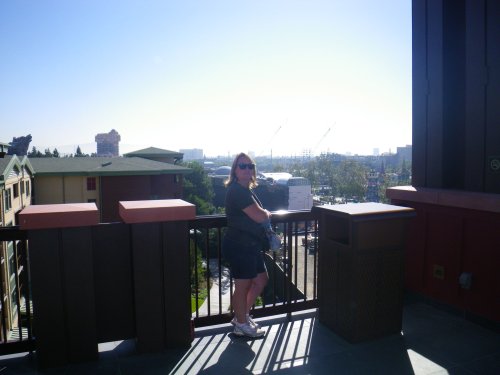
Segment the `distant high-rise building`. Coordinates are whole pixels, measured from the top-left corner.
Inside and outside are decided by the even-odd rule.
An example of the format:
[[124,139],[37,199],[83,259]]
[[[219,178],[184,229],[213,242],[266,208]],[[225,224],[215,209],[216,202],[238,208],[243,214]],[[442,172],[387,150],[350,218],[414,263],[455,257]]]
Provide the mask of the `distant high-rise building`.
[[203,149],[182,149],[178,151],[184,155],[183,159],[186,160],[202,160],[204,157]]
[[398,162],[400,165],[404,159],[406,162],[411,164],[412,158],[412,145],[407,145],[404,147],[397,147],[397,154]]
[[378,156],[380,155],[380,151],[379,148],[374,148],[373,151],[373,155]]
[[112,129],[109,133],[101,133],[96,135],[95,140],[97,144],[97,156],[119,156],[119,143],[121,139],[119,134],[116,130]]

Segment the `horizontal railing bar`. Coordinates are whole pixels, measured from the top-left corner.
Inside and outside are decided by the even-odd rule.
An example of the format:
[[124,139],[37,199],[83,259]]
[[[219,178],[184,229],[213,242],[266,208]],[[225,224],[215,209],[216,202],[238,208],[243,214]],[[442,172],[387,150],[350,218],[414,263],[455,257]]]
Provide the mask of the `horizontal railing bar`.
[[[318,307],[318,300],[309,300],[307,301],[302,301],[290,304],[282,303],[276,304],[276,306],[267,306],[264,308],[254,309],[251,313],[254,318],[259,318],[283,314],[305,310],[314,309]],[[232,313],[223,313],[225,314],[220,314],[208,316],[201,316],[196,319],[196,327],[205,327],[213,325],[224,324],[229,323],[233,317]]]
[[36,349],[35,344],[35,339],[25,339],[21,341],[9,341],[5,343],[0,344],[0,355],[8,355],[12,354],[28,352],[32,352]]
[[27,240],[28,236],[27,231],[23,230],[21,230],[19,226],[10,226],[6,227],[0,227],[0,241],[8,241]]
[[[317,219],[317,214],[312,213],[310,210],[297,210],[295,211],[276,211],[272,212],[271,221],[275,223],[287,221],[311,221]],[[196,216],[194,220],[189,220],[189,227],[192,229],[213,228],[218,227],[223,227],[227,226],[227,219],[225,215],[202,215]]]

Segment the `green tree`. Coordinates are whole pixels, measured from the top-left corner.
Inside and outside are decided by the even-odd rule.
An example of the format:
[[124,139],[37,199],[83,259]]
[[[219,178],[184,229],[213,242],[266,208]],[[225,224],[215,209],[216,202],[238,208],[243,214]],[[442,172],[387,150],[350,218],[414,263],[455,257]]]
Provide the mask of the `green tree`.
[[79,145],[78,144],[74,157],[88,157],[89,155],[82,152],[82,151]]
[[332,188],[336,195],[350,199],[364,200],[366,194],[367,184],[367,178],[368,168],[355,160],[344,160],[335,169],[333,176],[333,184]]
[[196,206],[196,211],[198,215],[207,215],[215,213],[215,208],[213,205],[214,193],[211,179],[209,178],[202,165],[197,162],[182,163],[183,165],[191,169],[192,173],[185,175],[184,180],[184,199]]
[[316,187],[319,185],[324,185],[332,187],[334,183],[333,175],[334,177],[334,164],[332,159],[329,155],[325,154],[321,154],[317,159],[317,163],[318,165],[317,169],[318,173],[317,181],[317,185],[313,186]]
[[306,172],[304,176],[302,177],[306,177],[310,182],[312,187],[313,186],[317,186],[318,185],[319,177],[319,172],[318,165],[317,161],[314,159],[306,162]]
[[46,148],[43,156],[46,157],[53,157],[52,153],[50,149],[51,148],[47,148],[47,150]]
[[385,173],[385,169],[380,172],[379,181],[379,189],[378,194],[379,198],[379,202],[384,203],[389,203],[389,199],[387,198],[385,194],[386,190],[390,185],[390,180],[389,176]]
[[205,269],[203,266],[203,260],[202,253],[199,247],[195,247],[194,242],[190,240],[190,275],[191,291],[195,293],[192,294],[192,311],[195,311],[195,304],[194,299],[196,296],[195,290],[198,292],[198,305],[201,305],[207,294],[208,290],[206,279],[206,274]]
[[402,185],[410,185],[411,183],[411,166],[407,166],[406,160],[403,159],[403,161],[401,167],[401,171],[399,175],[399,183]]
[[283,165],[280,164],[278,165],[273,166],[273,172],[277,172],[275,173],[282,172],[286,172],[285,167],[284,169]]
[[33,145],[31,152],[28,152],[27,155],[29,157],[43,157],[43,154],[34,146]]
[[57,148],[54,148],[54,151],[52,152],[52,156],[56,158],[59,158],[60,156],[59,152],[58,152]]
[[300,177],[307,177],[308,172],[306,164],[301,162],[295,162],[290,166],[289,173],[292,174],[293,176]]

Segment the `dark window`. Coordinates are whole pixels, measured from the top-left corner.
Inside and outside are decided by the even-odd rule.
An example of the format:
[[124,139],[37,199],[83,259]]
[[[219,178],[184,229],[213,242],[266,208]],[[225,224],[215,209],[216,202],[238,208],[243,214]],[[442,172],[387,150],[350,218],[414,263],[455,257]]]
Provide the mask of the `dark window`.
[[96,189],[96,177],[87,177],[87,191],[95,191]]
[[5,212],[9,211],[12,207],[11,189],[9,188],[10,189],[6,189],[4,195],[4,208]]
[[17,183],[13,185],[14,198],[17,198],[19,195],[19,184]]

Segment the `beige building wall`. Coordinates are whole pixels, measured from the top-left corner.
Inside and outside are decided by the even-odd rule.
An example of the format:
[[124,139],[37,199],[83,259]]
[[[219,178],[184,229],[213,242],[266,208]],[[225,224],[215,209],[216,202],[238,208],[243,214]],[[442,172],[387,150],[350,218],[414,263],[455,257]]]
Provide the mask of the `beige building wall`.
[[47,204],[70,203],[86,203],[90,200],[95,200],[98,205],[99,199],[99,178],[94,176],[96,183],[95,183],[97,189],[88,191],[87,188],[87,176],[35,176],[36,204]]
[[15,178],[10,178],[6,181],[5,186],[5,190],[10,190],[11,200],[11,209],[5,212],[5,216],[4,220],[6,225],[15,225],[15,213],[20,206],[20,200],[19,195],[16,199],[14,196],[14,185],[18,184],[18,179],[17,177]]
[[63,203],[63,176],[39,176],[35,175],[34,181],[35,197],[35,204],[48,204]]
[[[31,204],[31,183],[29,174],[23,174],[19,173],[18,175],[12,174],[5,183],[1,198],[1,207],[3,214],[3,219],[1,224],[5,226],[10,225],[16,225],[15,218],[15,214],[20,211],[25,207]],[[5,211],[6,207],[4,205],[4,196],[8,191],[10,191],[11,201],[11,208]],[[30,190],[26,192],[26,183],[28,183]]]
[[[17,225],[16,221],[16,213],[20,212],[23,208],[31,204],[31,175],[24,167],[21,171],[16,166],[9,175],[4,185],[0,189],[0,207],[1,219],[0,226],[6,226]],[[0,276],[0,281],[3,286],[3,292],[1,304],[5,310],[4,320],[0,324],[1,333],[0,338],[5,339],[3,335],[4,330],[10,330],[18,324],[18,321],[20,308],[15,298],[17,286],[15,280],[17,268],[12,266],[15,262],[14,241],[0,242],[0,253],[2,260]],[[6,195],[10,196],[10,202],[6,207],[4,199]]]
[[82,176],[67,176],[63,177],[64,199],[64,203],[80,203],[84,202],[84,197],[82,180]]
[[23,208],[27,206],[31,205],[32,183],[32,177],[30,173],[25,169],[23,171],[22,177],[21,175],[19,180],[20,198],[20,208]]

